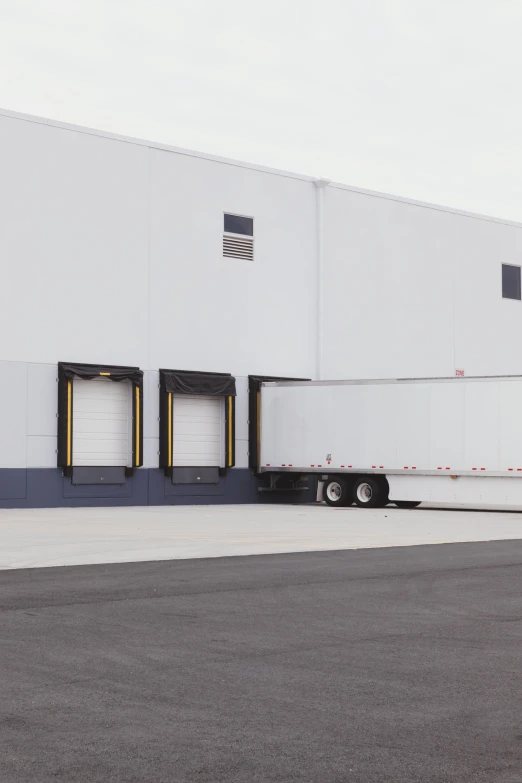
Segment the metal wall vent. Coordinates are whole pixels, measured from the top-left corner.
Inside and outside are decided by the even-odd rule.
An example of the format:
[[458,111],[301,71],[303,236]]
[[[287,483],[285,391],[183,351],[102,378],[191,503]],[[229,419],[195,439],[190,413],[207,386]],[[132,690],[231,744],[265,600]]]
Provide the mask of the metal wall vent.
[[223,255],[224,257],[241,259],[250,261],[254,261],[254,248],[253,237],[249,237],[241,235],[225,234],[223,236]]

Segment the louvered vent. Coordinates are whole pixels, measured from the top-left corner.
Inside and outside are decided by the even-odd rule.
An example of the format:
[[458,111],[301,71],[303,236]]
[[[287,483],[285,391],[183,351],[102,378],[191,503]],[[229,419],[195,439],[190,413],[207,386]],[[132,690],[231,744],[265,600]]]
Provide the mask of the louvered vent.
[[254,261],[254,250],[253,237],[224,234],[223,237],[223,255],[224,257],[241,259],[250,261]]

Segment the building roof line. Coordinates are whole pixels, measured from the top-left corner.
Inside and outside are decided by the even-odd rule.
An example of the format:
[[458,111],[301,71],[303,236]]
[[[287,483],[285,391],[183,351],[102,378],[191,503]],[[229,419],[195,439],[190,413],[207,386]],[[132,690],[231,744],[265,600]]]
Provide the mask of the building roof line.
[[330,186],[337,189],[349,191],[359,194],[398,202],[422,208],[445,212],[463,217],[507,225],[518,228],[522,228],[522,222],[486,215],[437,204],[430,202],[426,202],[409,198],[348,185],[341,183],[332,182]]
[[309,182],[313,182],[316,178],[288,171],[280,170],[242,161],[205,153],[199,151],[176,147],[165,143],[155,142],[106,131],[27,114],[17,112],[0,108],[0,116],[48,126],[70,131],[149,148],[210,161],[232,166],[254,170]]
[[[208,161],[298,180],[312,184],[323,180],[321,178],[273,168],[178,147],[158,142],[154,142],[96,129],[0,108],[0,116],[49,126],[64,130],[95,136],[107,139],[186,156]],[[328,188],[344,190],[370,197],[389,200],[422,208],[435,210],[470,218],[522,228],[522,222],[490,216],[432,203],[344,184],[336,182],[329,182]]]

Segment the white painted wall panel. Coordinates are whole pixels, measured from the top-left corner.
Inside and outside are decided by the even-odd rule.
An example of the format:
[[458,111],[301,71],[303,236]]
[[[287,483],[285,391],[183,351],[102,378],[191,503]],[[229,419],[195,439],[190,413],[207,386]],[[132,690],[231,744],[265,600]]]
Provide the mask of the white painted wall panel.
[[57,427],[57,383],[58,369],[56,365],[46,364],[27,364],[28,376],[28,391],[27,430],[28,436],[54,436],[56,441]]
[[458,262],[455,271],[456,298],[455,307],[455,360],[457,367],[464,369],[467,375],[522,374],[522,361],[520,349],[520,335],[522,331],[522,301],[502,299],[501,278],[501,264],[522,265],[522,229],[487,221],[469,220],[465,241],[460,240]]
[[27,401],[27,366],[22,363],[1,361],[0,366],[0,384],[1,394],[0,417],[0,468],[26,468]]
[[[144,438],[159,438],[159,372],[148,371],[144,375],[144,413],[143,432]],[[157,459],[155,464],[157,465]]]
[[236,420],[236,440],[248,440],[248,378],[246,377],[236,376],[236,398],[235,402]]
[[2,219],[0,242],[3,276],[0,292],[0,331],[10,337],[0,345],[0,358],[39,363],[64,361],[97,362],[144,365],[147,361],[147,331],[146,327],[148,228],[148,153],[147,148],[33,122],[0,116],[0,212]]
[[248,378],[243,376],[236,375],[235,425],[236,440],[235,443],[235,467],[240,468],[247,468],[249,464],[248,459]]
[[[238,375],[259,374],[297,374],[309,377],[314,362],[316,249],[315,240],[315,188],[311,183],[280,176],[151,149],[151,352],[150,367],[232,372]],[[222,258],[223,213],[227,211],[254,217],[255,261]]]
[[324,193],[324,330],[324,378],[349,379],[454,375],[454,271],[468,231],[473,231],[474,220],[395,201],[330,187]]
[[143,468],[158,468],[159,460],[159,438],[144,438],[143,445],[144,452],[143,455]]
[[27,468],[56,468],[57,464],[57,456],[56,452],[57,444],[57,438],[49,436],[27,436]]
[[324,378],[376,378],[453,376],[456,369],[463,369],[467,375],[493,375],[522,373],[518,337],[522,329],[522,302],[501,298],[501,263],[520,265],[522,257],[522,228],[487,220],[329,186],[325,191],[324,244]]
[[248,440],[236,440],[235,465],[236,468],[248,468],[249,464],[248,447],[249,447]]

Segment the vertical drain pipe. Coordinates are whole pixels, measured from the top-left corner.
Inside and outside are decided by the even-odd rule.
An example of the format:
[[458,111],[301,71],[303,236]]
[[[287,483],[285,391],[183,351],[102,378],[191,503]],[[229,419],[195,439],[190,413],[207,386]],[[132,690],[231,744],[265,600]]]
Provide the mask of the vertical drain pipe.
[[316,231],[317,253],[316,264],[317,268],[316,283],[317,290],[316,320],[316,379],[321,381],[322,377],[323,353],[323,259],[324,253],[323,230],[324,196],[324,189],[330,182],[330,180],[322,179],[313,181],[316,188]]

